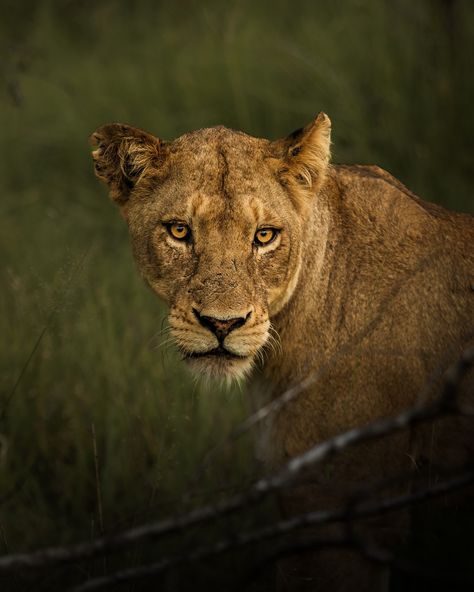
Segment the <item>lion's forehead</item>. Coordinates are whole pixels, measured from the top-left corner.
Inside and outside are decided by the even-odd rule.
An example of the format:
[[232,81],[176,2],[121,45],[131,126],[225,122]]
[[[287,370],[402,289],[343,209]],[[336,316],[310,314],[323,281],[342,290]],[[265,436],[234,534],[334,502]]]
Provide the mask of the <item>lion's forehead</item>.
[[174,140],[170,145],[170,151],[175,152],[188,150],[196,154],[221,148],[229,151],[253,154],[257,152],[263,152],[268,149],[269,141],[248,135],[243,132],[230,129],[223,126],[217,126],[215,127],[205,128],[187,133]]
[[190,219],[194,221],[194,224],[207,233],[224,231],[227,233],[234,231],[240,232],[249,231],[256,225],[263,214],[264,209],[263,205],[259,199],[251,195],[243,193],[239,194],[239,199],[229,199],[219,194],[210,195],[202,192],[197,192],[190,198],[188,207],[190,215]]
[[267,157],[267,141],[261,140],[224,128],[212,128],[184,135],[172,144],[171,150],[176,177],[184,185],[197,191],[204,191],[210,194],[219,194],[228,198],[237,199],[241,196],[257,192],[274,180],[270,170],[266,163]]
[[215,162],[211,159],[201,161],[198,165],[185,167],[158,192],[154,199],[155,205],[161,212],[163,217],[181,219],[206,228],[240,228],[244,230],[263,224],[280,225],[282,214],[288,210],[283,202],[285,198],[272,184],[270,179],[259,176],[258,170],[252,175],[229,162],[223,164],[218,155],[213,155]]

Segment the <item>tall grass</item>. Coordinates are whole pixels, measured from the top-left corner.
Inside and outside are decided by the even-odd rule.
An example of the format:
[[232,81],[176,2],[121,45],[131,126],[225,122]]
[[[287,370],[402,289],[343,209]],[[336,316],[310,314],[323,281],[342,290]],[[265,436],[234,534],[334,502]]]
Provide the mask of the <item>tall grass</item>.
[[95,472],[91,426],[95,426],[105,530],[165,514],[174,506],[168,502],[193,488],[205,491],[239,484],[256,470],[248,440],[222,451],[197,483],[192,480],[207,449],[221,439],[244,414],[249,404],[241,390],[204,389],[187,375],[173,351],[159,346],[165,311],[154,295],[144,288],[134,269],[124,224],[92,174],[87,137],[97,126],[110,121],[128,122],[170,139],[188,130],[222,123],[258,136],[279,137],[303,125],[322,109],[332,117],[334,134],[334,161],[380,163],[425,198],[457,208],[474,211],[471,186],[474,129],[472,72],[474,9],[469,0],[454,1],[451,21],[444,2],[397,0],[270,1],[92,2],[4,2],[0,27],[3,53],[0,122],[1,248],[2,252],[0,458],[0,550],[13,551],[96,536],[98,527]]

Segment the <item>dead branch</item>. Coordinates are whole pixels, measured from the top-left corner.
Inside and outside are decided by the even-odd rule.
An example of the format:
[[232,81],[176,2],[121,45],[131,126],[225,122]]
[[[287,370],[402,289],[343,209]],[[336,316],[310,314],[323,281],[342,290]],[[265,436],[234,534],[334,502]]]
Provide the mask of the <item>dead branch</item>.
[[[284,539],[301,528],[311,526],[321,526],[329,523],[343,521],[353,521],[392,512],[420,502],[462,489],[474,483],[474,469],[466,467],[456,477],[410,494],[401,495],[370,503],[366,502],[357,507],[353,507],[351,498],[338,509],[311,512],[278,522],[273,525],[247,532],[232,535],[209,546],[203,546],[191,552],[176,556],[163,557],[158,563],[118,571],[110,575],[92,579],[76,588],[72,592],[88,592],[160,574],[183,563],[194,562],[212,558],[253,544],[275,539]],[[352,535],[352,531],[348,531],[344,537],[328,538],[315,537],[310,538],[312,548],[331,546],[352,547],[374,561],[381,563],[392,563],[396,560],[390,553],[366,544]],[[289,545],[288,552],[294,552],[295,544]],[[366,493],[370,495],[370,489]]]
[[271,493],[288,486],[305,468],[325,460],[334,454],[356,444],[380,438],[424,422],[450,414],[461,413],[461,409],[457,407],[455,399],[461,380],[474,363],[474,347],[464,352],[458,362],[452,365],[447,372],[440,396],[433,403],[421,404],[390,418],[376,421],[361,427],[355,428],[315,446],[305,453],[291,460],[280,470],[269,477],[260,479],[245,491],[219,503],[202,506],[188,513],[128,530],[118,534],[66,547],[49,548],[31,553],[6,555],[0,559],[0,573],[10,572],[17,569],[43,568],[61,564],[69,563],[126,549],[138,544],[157,540],[167,535],[220,518],[228,514],[242,510],[248,506],[258,503]]

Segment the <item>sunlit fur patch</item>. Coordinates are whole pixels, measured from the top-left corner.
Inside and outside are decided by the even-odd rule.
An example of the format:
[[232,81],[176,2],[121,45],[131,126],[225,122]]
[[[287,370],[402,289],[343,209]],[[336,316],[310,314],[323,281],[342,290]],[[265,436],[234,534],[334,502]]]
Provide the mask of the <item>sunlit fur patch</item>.
[[262,349],[270,337],[269,331],[270,323],[267,319],[250,326],[235,330],[226,337],[223,344],[229,355],[206,354],[206,352],[213,352],[219,345],[217,338],[209,331],[199,325],[186,315],[183,311],[179,310],[170,312],[169,321],[172,337],[188,366],[193,373],[202,378],[215,379],[229,383],[246,377],[258,361],[263,359]]

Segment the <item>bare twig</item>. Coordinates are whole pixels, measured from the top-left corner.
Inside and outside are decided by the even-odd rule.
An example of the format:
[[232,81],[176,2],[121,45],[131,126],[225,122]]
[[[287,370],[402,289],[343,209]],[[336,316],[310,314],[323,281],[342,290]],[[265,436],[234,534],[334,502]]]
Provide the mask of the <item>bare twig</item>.
[[[191,552],[178,556],[163,557],[160,561],[154,564],[119,571],[106,577],[96,578],[74,589],[74,592],[86,592],[110,587],[114,585],[148,577],[159,574],[182,563],[193,562],[217,556],[227,552],[275,538],[283,538],[303,527],[321,525],[336,521],[353,520],[375,516],[390,512],[451,492],[456,491],[474,483],[474,470],[467,468],[463,473],[449,480],[416,492],[362,505],[348,511],[351,501],[334,510],[312,512],[277,522],[276,524],[240,534],[232,535],[209,546],[203,546]],[[352,546],[354,542],[352,537],[347,535],[336,539],[318,538],[311,540],[314,546],[334,544],[338,546]],[[379,562],[393,561],[392,555],[373,552],[371,557]],[[369,546],[365,553],[369,555]]]
[[91,542],[86,542],[67,547],[55,547],[25,554],[10,555],[0,558],[0,573],[22,568],[41,568],[75,561],[128,548],[136,544],[158,539],[164,536],[223,516],[241,510],[251,504],[255,504],[272,492],[287,486],[307,467],[323,461],[349,446],[386,436],[417,424],[457,411],[454,396],[462,378],[474,362],[474,348],[465,351],[458,362],[451,367],[447,373],[441,396],[434,402],[424,405],[419,405],[388,419],[376,421],[365,426],[355,428],[315,446],[305,453],[292,459],[279,471],[267,478],[263,478],[255,483],[245,492],[234,496],[217,504],[202,506],[189,513],[128,530],[114,536],[103,537]]
[[105,535],[104,534],[104,530],[103,513],[102,500],[100,480],[99,462],[96,437],[95,426],[93,422],[91,424],[91,431],[93,447],[94,461],[95,472],[96,490],[97,503],[99,523],[99,528],[101,536]]
[[23,487],[27,481],[31,474],[32,470],[37,464],[38,457],[37,455],[30,464],[23,472],[17,480],[7,491],[2,493],[0,497],[0,507],[6,503],[16,495]]
[[356,444],[380,438],[441,416],[458,412],[455,401],[455,395],[460,382],[469,369],[474,365],[474,347],[464,351],[458,362],[452,365],[447,371],[443,388],[440,395],[433,402],[424,404],[418,404],[408,410],[390,418],[378,420],[364,426],[354,428],[311,448],[306,452],[292,459],[277,473],[268,479],[261,480],[260,486],[265,489],[270,486],[265,481],[271,481],[270,489],[277,489],[290,482],[307,467],[327,459],[334,454]]
[[7,553],[9,552],[9,548],[5,532],[3,526],[3,525],[0,521],[0,533],[4,548]]
[[51,548],[28,554],[11,555],[0,558],[0,573],[22,568],[41,568],[59,564],[75,562],[81,559],[121,550],[146,541],[157,540],[162,537],[243,509],[251,504],[256,504],[271,493],[288,486],[307,467],[323,461],[350,446],[383,437],[407,428],[457,411],[454,399],[458,387],[463,377],[474,363],[474,348],[465,351],[458,362],[449,368],[441,394],[434,402],[417,406],[390,418],[376,421],[362,427],[355,428],[315,446],[305,453],[291,460],[280,470],[269,477],[260,479],[245,491],[219,503],[202,506],[184,515],[180,515],[125,531],[114,536],[103,537],[92,542],[86,542],[67,547]]
[[[94,461],[95,475],[96,489],[97,507],[99,522],[99,531],[101,536],[104,536],[104,529],[103,510],[100,473],[99,464],[99,460],[96,436],[95,425],[93,421],[91,424],[91,431],[93,447]],[[108,573],[107,572],[107,565],[106,558],[104,555],[103,560],[103,566],[104,574]]]

